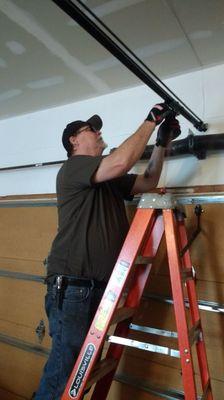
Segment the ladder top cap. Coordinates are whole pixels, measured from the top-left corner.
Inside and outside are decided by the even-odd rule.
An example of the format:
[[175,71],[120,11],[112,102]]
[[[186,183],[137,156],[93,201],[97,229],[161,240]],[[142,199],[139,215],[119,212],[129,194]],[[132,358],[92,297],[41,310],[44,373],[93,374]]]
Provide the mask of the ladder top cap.
[[173,209],[178,206],[203,204],[207,204],[224,203],[224,195],[223,191],[218,193],[191,193],[185,194],[181,193],[167,193],[163,194],[155,193],[146,193],[142,195],[138,204],[138,208],[164,209]]
[[138,208],[142,208],[161,209],[174,209],[178,204],[177,200],[173,195],[169,193],[163,194],[162,195],[157,193],[148,193],[142,195],[140,200],[138,204]]

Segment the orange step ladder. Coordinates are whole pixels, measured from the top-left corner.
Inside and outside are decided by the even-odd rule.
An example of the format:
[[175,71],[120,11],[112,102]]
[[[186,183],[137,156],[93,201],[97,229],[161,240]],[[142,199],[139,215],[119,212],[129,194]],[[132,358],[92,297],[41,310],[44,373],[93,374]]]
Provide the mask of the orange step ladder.
[[[76,399],[81,400],[86,389],[96,383],[90,400],[102,400],[106,399],[125,344],[150,351],[153,345],[127,339],[133,317],[139,304],[151,270],[153,260],[156,254],[164,232],[165,234],[176,323],[179,351],[160,346],[161,353],[180,357],[181,363],[183,387],[185,400],[213,400],[205,346],[196,293],[194,275],[187,244],[187,238],[183,212],[177,211],[178,199],[170,194],[144,194],[141,198],[133,221],[99,306],[61,399],[66,400]],[[191,346],[196,343],[197,355],[200,373],[202,390],[201,397],[198,397],[195,380]],[[110,344],[105,359],[98,362],[109,327],[113,324],[117,324],[113,335],[108,338]],[[185,290],[187,294],[191,319],[190,328],[187,323],[185,301]],[[127,295],[122,307],[119,307],[119,302],[125,287]],[[125,286],[130,276],[129,282],[128,288]]]

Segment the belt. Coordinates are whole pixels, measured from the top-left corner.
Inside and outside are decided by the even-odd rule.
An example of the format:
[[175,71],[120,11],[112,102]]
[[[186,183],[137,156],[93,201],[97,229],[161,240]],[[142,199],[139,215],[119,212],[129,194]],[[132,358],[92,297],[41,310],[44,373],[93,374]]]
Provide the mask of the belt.
[[103,281],[98,281],[94,279],[83,279],[75,278],[70,276],[62,275],[52,275],[54,276],[47,277],[45,281],[48,284],[53,285],[51,284],[56,284],[58,287],[58,289],[69,286],[90,287],[95,288],[93,287],[105,289],[107,285],[107,283]]

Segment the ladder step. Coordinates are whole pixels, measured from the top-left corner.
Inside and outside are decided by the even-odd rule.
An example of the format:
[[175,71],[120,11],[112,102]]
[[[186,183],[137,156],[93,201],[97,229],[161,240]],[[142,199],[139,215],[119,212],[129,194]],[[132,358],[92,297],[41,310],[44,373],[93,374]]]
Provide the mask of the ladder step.
[[110,372],[116,369],[118,361],[114,359],[107,359],[105,358],[97,363],[93,369],[88,381],[86,385],[86,389],[88,389],[90,387],[99,380]]
[[142,326],[134,324],[130,324],[129,329],[137,331],[151,334],[160,336],[176,338],[178,337],[177,332],[165,330],[158,329],[144,326]]
[[111,324],[112,325],[130,318],[134,315],[136,309],[131,307],[121,307],[117,309],[112,319]]
[[167,347],[155,345],[148,343],[121,337],[111,335],[107,337],[108,342],[125,346],[132,347],[142,350],[153,352],[166,355],[177,358],[180,358],[180,353],[178,350],[169,348]]
[[193,344],[198,342],[201,338],[201,322],[199,319],[193,327],[192,325],[192,327],[189,331],[189,340],[191,345],[193,345]]

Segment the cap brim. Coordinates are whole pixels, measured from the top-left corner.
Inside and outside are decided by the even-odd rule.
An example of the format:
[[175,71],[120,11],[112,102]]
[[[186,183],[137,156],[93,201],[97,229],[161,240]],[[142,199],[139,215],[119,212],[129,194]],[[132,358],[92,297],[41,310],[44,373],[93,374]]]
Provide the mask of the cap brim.
[[101,118],[97,115],[94,115],[86,121],[87,123],[91,125],[94,129],[99,130],[102,128],[103,124],[103,122]]

